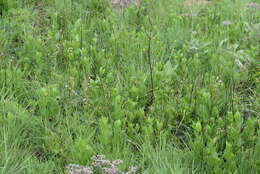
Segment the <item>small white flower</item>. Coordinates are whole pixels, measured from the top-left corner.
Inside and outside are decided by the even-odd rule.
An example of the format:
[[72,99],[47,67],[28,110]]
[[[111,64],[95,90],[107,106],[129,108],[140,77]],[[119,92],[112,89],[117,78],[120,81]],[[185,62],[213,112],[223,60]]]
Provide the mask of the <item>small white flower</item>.
[[260,9],[260,4],[255,2],[251,2],[247,4],[247,7],[250,8]]
[[233,23],[231,21],[227,20],[226,21],[222,21],[221,24],[225,26],[231,25]]

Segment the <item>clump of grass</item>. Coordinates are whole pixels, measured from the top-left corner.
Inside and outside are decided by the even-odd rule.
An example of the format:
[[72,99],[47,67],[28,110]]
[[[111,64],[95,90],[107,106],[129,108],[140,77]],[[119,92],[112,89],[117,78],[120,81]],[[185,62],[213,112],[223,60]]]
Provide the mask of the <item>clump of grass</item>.
[[[110,0],[50,0],[40,3],[35,0],[20,1],[14,0],[0,1],[0,74],[0,173],[64,173],[66,164],[74,163],[70,169],[100,172],[127,170],[130,164],[138,164],[138,173],[253,173],[260,173],[259,86],[259,23],[260,15],[257,3],[249,0],[215,1],[208,3],[202,0],[192,1],[166,0],[162,1],[150,0],[134,1],[114,1],[127,8],[120,10],[113,8]],[[97,160],[104,160],[104,156],[96,157],[96,168],[91,158],[96,153],[105,155],[111,159],[124,159],[124,163],[117,166],[111,161],[101,165]]]

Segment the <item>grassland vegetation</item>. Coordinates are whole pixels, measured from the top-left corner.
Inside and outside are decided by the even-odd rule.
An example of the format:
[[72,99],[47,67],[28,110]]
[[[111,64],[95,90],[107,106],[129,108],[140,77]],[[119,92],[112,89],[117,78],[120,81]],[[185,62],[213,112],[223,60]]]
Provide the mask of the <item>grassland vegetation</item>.
[[[115,8],[108,0],[0,0],[0,174],[55,174],[68,173],[67,166],[91,166],[94,155],[101,154],[111,161],[118,159],[124,160],[117,169],[125,172],[132,166],[138,167],[137,173],[150,174],[223,173],[252,174],[260,173],[260,87],[259,83],[260,71],[260,14],[259,3],[248,0],[215,0],[202,2],[175,0],[142,0],[137,5],[132,4]],[[96,172],[109,173],[104,169]]]

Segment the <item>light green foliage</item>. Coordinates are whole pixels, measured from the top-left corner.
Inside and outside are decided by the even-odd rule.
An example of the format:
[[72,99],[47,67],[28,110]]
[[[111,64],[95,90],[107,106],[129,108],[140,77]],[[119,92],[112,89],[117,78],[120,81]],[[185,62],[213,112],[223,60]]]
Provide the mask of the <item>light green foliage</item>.
[[0,174],[65,173],[64,167],[71,163],[89,165],[94,154],[104,154],[110,159],[121,159],[125,161],[119,168],[127,170],[130,164],[139,167],[139,173],[171,174],[202,173],[214,174],[225,173],[260,173],[260,133],[259,126],[260,108],[259,61],[260,51],[259,42],[260,10],[246,6],[250,0],[217,1],[213,0],[207,5],[188,6],[180,0],[143,0],[140,7],[132,6],[125,9],[113,9],[108,0],[0,0]]

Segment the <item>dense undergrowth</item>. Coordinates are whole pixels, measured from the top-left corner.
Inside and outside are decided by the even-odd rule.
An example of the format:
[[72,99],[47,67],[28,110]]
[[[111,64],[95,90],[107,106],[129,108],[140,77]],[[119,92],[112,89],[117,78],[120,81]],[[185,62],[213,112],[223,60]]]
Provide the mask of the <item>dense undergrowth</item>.
[[123,171],[132,165],[139,167],[138,173],[150,174],[223,173],[232,173],[249,174],[260,173],[260,107],[259,102],[260,12],[257,7],[247,6],[250,0],[216,0],[206,5],[186,5],[180,0],[142,0],[140,8],[133,6],[126,9],[112,9],[106,0],[22,0],[0,0],[0,174],[8,174],[63,173],[65,168],[69,164],[89,165],[94,154],[104,154],[110,159],[121,159],[125,162],[120,166]]

